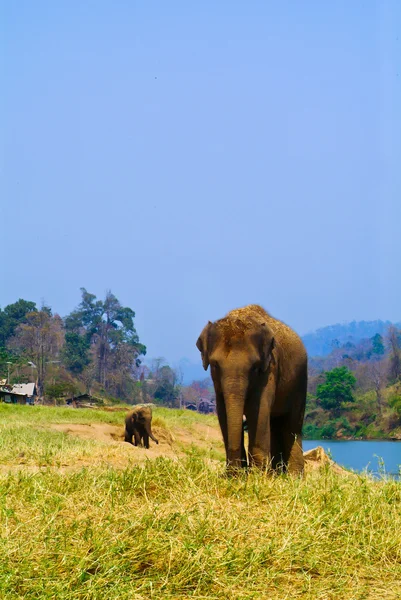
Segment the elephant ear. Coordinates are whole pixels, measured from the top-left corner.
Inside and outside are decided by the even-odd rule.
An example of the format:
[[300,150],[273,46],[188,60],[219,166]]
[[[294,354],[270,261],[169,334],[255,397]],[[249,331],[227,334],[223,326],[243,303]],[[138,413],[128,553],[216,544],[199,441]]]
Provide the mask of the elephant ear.
[[269,327],[264,322],[261,326],[261,344],[260,349],[262,364],[262,371],[266,372],[272,362],[275,362],[276,357],[275,346],[275,339],[273,333]]
[[204,370],[206,371],[209,365],[209,355],[210,351],[209,344],[209,336],[212,323],[209,321],[202,331],[196,343],[197,348],[201,353],[202,361]]

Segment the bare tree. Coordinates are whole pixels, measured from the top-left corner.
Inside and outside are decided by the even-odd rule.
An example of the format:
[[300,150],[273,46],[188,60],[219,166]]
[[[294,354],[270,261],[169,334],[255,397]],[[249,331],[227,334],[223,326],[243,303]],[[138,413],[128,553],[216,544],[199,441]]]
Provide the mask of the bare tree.
[[42,308],[42,310],[29,313],[26,316],[26,323],[21,324],[17,327],[15,335],[10,341],[10,346],[19,350],[36,365],[37,371],[37,385],[39,397],[43,395],[47,366],[49,362],[57,358],[64,341],[64,332],[62,319],[58,315],[52,316],[50,310],[46,308]]
[[153,359],[152,360],[150,368],[152,375],[152,379],[157,380],[159,377],[159,372],[162,366],[166,364],[166,360],[162,357],[158,357]]
[[383,390],[386,386],[388,374],[388,362],[387,358],[382,360],[375,360],[360,364],[357,368],[355,372],[359,388],[363,391],[367,391],[373,388],[375,391],[378,410],[379,414],[382,414],[384,401],[383,398]]
[[388,344],[390,348],[390,354],[389,377],[393,382],[397,381],[401,379],[401,335],[399,330],[395,326],[390,326],[388,331],[387,340]]
[[379,413],[382,414],[383,408],[383,395],[382,393],[386,383],[387,377],[387,366],[385,361],[375,361],[369,365],[370,369],[370,377],[373,384],[375,390],[378,409]]

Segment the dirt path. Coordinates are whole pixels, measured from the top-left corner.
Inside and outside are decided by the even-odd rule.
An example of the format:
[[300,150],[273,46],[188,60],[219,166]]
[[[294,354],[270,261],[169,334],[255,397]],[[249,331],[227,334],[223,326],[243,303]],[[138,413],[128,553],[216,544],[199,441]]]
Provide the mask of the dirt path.
[[[223,445],[220,431],[213,427],[199,423],[194,424],[191,431],[184,429],[176,429],[173,435],[165,429],[157,427],[153,428],[154,434],[159,441],[159,445],[152,443],[150,448],[146,451],[142,448],[137,448],[129,444],[123,443],[133,459],[139,462],[159,456],[176,457],[184,456],[183,446],[188,447],[192,444],[202,448],[209,448],[213,445],[219,447],[223,450]],[[87,439],[91,439],[108,443],[121,443],[124,439],[124,427],[97,423],[89,425],[71,424],[51,425],[51,428]],[[311,472],[328,464],[337,474],[351,474],[338,465],[327,456],[322,447],[317,447],[304,453],[306,473]]]

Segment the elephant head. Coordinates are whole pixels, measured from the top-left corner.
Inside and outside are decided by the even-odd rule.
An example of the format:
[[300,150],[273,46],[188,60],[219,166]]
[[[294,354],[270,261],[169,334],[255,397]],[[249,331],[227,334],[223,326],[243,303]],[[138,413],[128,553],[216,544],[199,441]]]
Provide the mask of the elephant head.
[[249,325],[242,320],[224,318],[214,323],[209,322],[202,331],[196,344],[201,353],[204,370],[210,366],[213,381],[216,393],[216,401],[219,409],[219,404],[225,406],[224,417],[219,418],[226,447],[227,463],[236,467],[244,463],[241,454],[243,423],[243,415],[247,413],[247,400],[251,395],[253,399],[262,393],[269,375],[269,367],[275,360],[275,339],[272,331],[266,323],[253,322]]

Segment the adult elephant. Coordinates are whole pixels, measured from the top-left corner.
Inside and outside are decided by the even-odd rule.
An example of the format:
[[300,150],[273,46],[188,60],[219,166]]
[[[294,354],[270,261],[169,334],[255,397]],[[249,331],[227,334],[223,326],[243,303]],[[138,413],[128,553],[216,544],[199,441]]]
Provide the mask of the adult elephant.
[[[153,440],[157,445],[159,442],[154,436],[151,429],[152,415],[152,410],[150,406],[137,406],[134,410],[127,415],[125,421],[125,441],[139,447],[143,439],[143,445],[147,450],[149,447],[149,438]],[[132,440],[134,437],[134,443]]]
[[307,353],[299,336],[287,325],[271,316],[260,305],[250,305],[230,312],[223,318],[213,323],[209,321],[201,333],[196,344],[201,353],[204,370],[210,365],[216,396],[216,408],[225,446],[228,470],[232,471],[248,465],[244,442],[243,417],[245,414],[249,440],[248,453],[249,465],[264,468],[282,469],[292,473],[302,473],[304,466],[302,447],[302,431],[307,389]]

